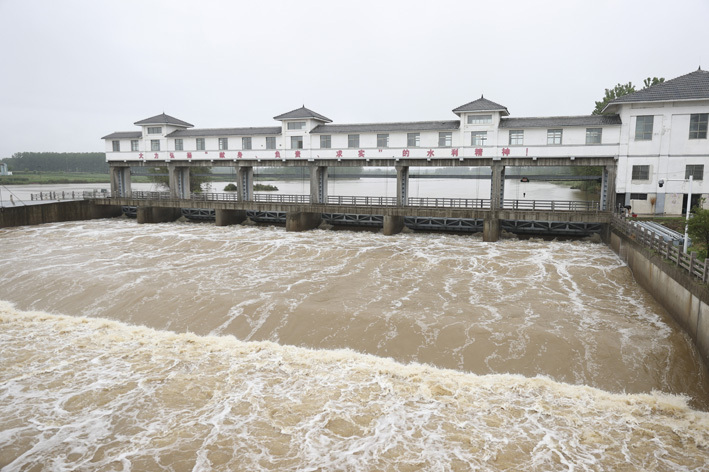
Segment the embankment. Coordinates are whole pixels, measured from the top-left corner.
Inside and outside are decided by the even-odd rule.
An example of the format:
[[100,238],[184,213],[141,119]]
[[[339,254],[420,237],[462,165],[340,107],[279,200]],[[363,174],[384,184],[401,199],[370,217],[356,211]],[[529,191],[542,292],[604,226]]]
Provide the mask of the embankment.
[[652,295],[684,330],[690,335],[703,359],[705,366],[709,366],[709,287],[689,274],[686,269],[679,267],[656,252],[638,243],[614,228],[611,233],[610,246],[628,265],[632,272],[636,281]]
[[0,228],[42,224],[47,223],[115,217],[121,215],[121,206],[99,206],[84,200],[75,200],[40,204],[5,207],[0,208]]

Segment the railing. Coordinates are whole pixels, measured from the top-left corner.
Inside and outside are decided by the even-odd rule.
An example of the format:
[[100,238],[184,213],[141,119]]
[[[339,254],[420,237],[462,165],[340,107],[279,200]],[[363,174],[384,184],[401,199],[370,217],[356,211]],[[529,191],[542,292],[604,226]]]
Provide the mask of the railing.
[[665,241],[655,233],[646,229],[623,217],[618,215],[614,215],[611,221],[613,226],[621,232],[638,243],[656,252],[665,259],[688,272],[692,276],[706,283],[709,278],[709,266],[708,259],[702,261],[696,260],[696,253],[692,252],[688,254],[684,253],[681,246],[674,246],[671,241]]
[[[503,209],[539,211],[600,211],[600,203],[595,201],[518,200],[503,200],[502,205]],[[425,198],[409,197],[405,206],[412,207],[443,208],[478,209],[491,209],[491,199],[444,198],[424,197]],[[397,199],[393,197],[367,196],[328,196],[326,204],[333,205],[368,206],[392,207],[397,206]],[[95,191],[57,192],[44,192],[31,195],[32,200],[85,199],[108,198],[113,198],[111,192],[94,190]],[[262,203],[311,204],[310,195],[297,195],[262,193],[253,194],[252,201]],[[202,202],[213,201],[238,202],[239,197],[237,192],[225,192],[221,193],[191,193],[189,200]],[[134,191],[130,194],[132,199],[141,200],[178,200],[168,191]]]
[[328,196],[327,200],[327,204],[338,205],[369,206],[397,206],[397,200],[395,197],[349,196]]
[[53,191],[30,194],[30,201],[53,201],[72,200],[92,198],[103,198],[107,195],[111,195],[109,192],[96,189],[88,191],[84,190],[60,191]]
[[523,210],[552,211],[599,211],[600,207],[599,202],[593,201],[566,201],[544,200],[503,200],[503,209]]
[[490,209],[491,199],[476,199],[454,198],[415,198],[409,197],[407,200],[407,206],[418,207],[452,208],[473,209]]

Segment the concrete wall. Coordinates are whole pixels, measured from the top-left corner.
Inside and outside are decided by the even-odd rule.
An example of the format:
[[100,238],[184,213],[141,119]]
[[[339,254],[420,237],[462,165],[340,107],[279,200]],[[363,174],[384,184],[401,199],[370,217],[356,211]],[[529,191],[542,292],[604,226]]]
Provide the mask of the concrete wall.
[[689,276],[686,270],[680,268],[625,236],[612,231],[610,241],[610,246],[629,266],[637,282],[653,296],[673,318],[690,336],[694,342],[706,366],[709,366],[709,287]]
[[42,224],[47,223],[66,221],[73,221],[102,218],[116,217],[122,215],[121,206],[112,206],[96,205],[88,201],[69,201],[0,208],[0,228]]

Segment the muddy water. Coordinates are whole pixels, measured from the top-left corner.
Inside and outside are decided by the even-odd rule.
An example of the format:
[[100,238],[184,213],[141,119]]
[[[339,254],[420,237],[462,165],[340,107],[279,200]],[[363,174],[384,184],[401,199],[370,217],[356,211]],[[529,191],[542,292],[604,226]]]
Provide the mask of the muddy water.
[[404,234],[393,237],[349,231],[292,233],[276,228],[181,223],[138,226],[133,220],[117,219],[0,230],[0,298],[11,303],[0,305],[0,463],[9,470],[60,468],[91,470],[150,469],[169,465],[174,470],[236,469],[243,470],[567,470],[570,464],[591,469],[705,470],[709,452],[709,414],[699,411],[709,409],[709,381],[690,341],[645,291],[635,284],[627,267],[605,246],[584,242],[503,241],[488,245],[475,236]]

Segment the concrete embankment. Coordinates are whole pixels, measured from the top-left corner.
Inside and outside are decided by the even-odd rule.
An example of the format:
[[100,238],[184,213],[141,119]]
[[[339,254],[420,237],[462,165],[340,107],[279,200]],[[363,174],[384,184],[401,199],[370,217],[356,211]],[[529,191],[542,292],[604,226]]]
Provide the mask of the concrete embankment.
[[709,286],[690,276],[686,270],[677,266],[654,251],[639,244],[625,235],[613,230],[611,233],[610,246],[628,265],[638,283],[652,295],[684,330],[690,335],[703,359],[705,366],[709,366]]
[[84,200],[76,200],[30,205],[26,205],[0,208],[0,228],[42,224],[47,223],[115,217],[121,215],[121,206],[100,206]]

